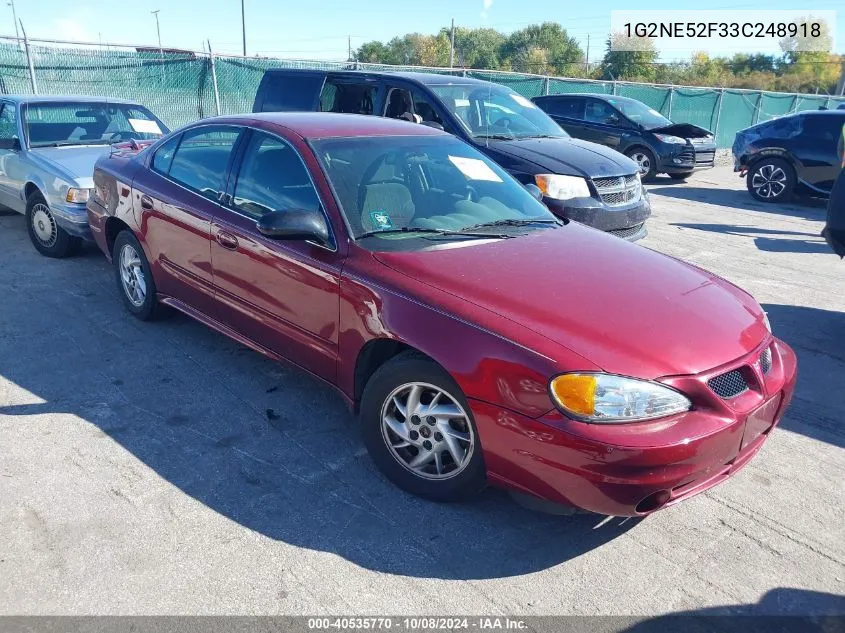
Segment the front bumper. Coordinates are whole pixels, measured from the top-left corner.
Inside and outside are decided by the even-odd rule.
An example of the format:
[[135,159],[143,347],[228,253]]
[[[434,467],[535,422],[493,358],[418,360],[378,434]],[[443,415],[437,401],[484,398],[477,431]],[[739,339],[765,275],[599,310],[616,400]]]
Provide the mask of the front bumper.
[[629,241],[635,241],[647,236],[645,222],[651,214],[650,200],[644,187],[639,199],[629,204],[617,206],[609,206],[599,199],[592,197],[562,201],[544,197],[543,201],[552,213],[559,217],[569,219],[618,236]]
[[687,145],[674,145],[664,144],[658,155],[658,172],[670,174],[683,173],[715,167],[715,155],[717,147],[715,143],[699,144],[688,143]]
[[[748,356],[701,375],[677,377],[662,380],[686,393],[694,403],[692,411],[665,419],[629,424],[587,424],[569,419],[555,411],[535,420],[487,403],[471,402],[491,482],[548,500],[612,516],[636,516],[648,514],[707,490],[735,474],[752,459],[782,417],[793,394],[797,371],[795,354],[786,344],[774,338]],[[746,393],[724,401],[708,387],[708,380],[738,367],[761,378]],[[772,364],[768,374],[763,374],[758,360],[763,349],[771,344]]]
[[93,238],[89,225],[87,209],[85,204],[59,203],[54,202],[50,206],[50,210],[54,217],[58,225],[71,235],[77,237],[90,241],[94,239]]

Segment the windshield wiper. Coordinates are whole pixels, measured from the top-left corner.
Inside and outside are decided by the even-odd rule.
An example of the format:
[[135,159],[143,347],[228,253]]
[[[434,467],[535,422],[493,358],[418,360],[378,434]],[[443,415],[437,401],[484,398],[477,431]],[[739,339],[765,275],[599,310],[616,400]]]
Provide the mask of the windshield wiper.
[[83,141],[57,141],[32,144],[32,147],[55,147],[74,146],[97,145],[108,144],[108,141],[100,140],[87,140]]
[[515,236],[486,233],[479,233],[467,232],[463,230],[457,231],[418,227],[407,227],[370,231],[360,235],[355,239],[360,239],[373,236],[389,234],[414,233],[421,233],[449,237],[473,237],[489,239],[490,238],[496,238],[507,239]]
[[516,138],[521,139],[526,139],[547,138],[567,138],[561,135],[543,134],[534,134],[532,135],[522,135]]
[[518,138],[514,135],[498,134],[478,134],[473,137],[478,138],[483,138],[497,140],[514,140]]
[[557,226],[560,226],[564,224],[561,220],[544,218],[535,218],[515,219],[511,218],[477,224],[466,227],[467,230],[471,230],[488,227],[493,227],[512,226],[516,227],[527,226],[533,224],[553,224]]

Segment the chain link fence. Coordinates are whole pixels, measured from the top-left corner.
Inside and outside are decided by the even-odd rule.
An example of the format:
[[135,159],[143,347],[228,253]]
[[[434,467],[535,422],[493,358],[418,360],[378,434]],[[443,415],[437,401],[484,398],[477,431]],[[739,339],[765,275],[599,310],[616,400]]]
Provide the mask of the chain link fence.
[[691,123],[714,131],[720,148],[730,147],[737,131],[753,124],[796,111],[837,107],[845,98],[733,89],[683,87],[625,82],[559,78],[495,71],[434,68],[339,62],[292,60],[215,55],[210,52],[171,50],[147,46],[127,47],[0,37],[0,94],[87,95],[131,99],[146,105],[172,128],[212,115],[250,112],[263,72],[270,68],[307,68],[331,70],[355,69],[377,71],[407,70],[453,74],[491,81],[505,85],[528,98],[546,94],[583,93],[613,94],[637,99],[676,122]]

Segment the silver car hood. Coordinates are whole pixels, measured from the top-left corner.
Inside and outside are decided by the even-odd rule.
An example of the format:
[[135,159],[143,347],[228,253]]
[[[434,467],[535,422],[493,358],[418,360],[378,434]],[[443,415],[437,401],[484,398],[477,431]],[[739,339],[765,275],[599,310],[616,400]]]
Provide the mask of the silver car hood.
[[80,188],[93,188],[93,173],[94,165],[98,158],[108,153],[111,149],[109,145],[88,145],[86,146],[43,147],[29,149],[34,163],[38,163],[41,168]]

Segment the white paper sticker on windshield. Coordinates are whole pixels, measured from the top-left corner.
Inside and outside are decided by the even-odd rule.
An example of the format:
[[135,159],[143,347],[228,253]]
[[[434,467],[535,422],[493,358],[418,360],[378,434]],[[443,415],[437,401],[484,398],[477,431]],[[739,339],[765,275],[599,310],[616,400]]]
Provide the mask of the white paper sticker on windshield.
[[161,130],[156,121],[140,119],[129,118],[128,121],[130,125],[135,132],[142,133],[162,134]]
[[475,180],[497,182],[503,182],[501,178],[483,161],[479,159],[453,156],[449,156],[449,160],[470,180]]
[[522,96],[514,93],[510,95],[514,101],[521,105],[525,107],[532,108],[536,108],[535,104],[529,100]]

